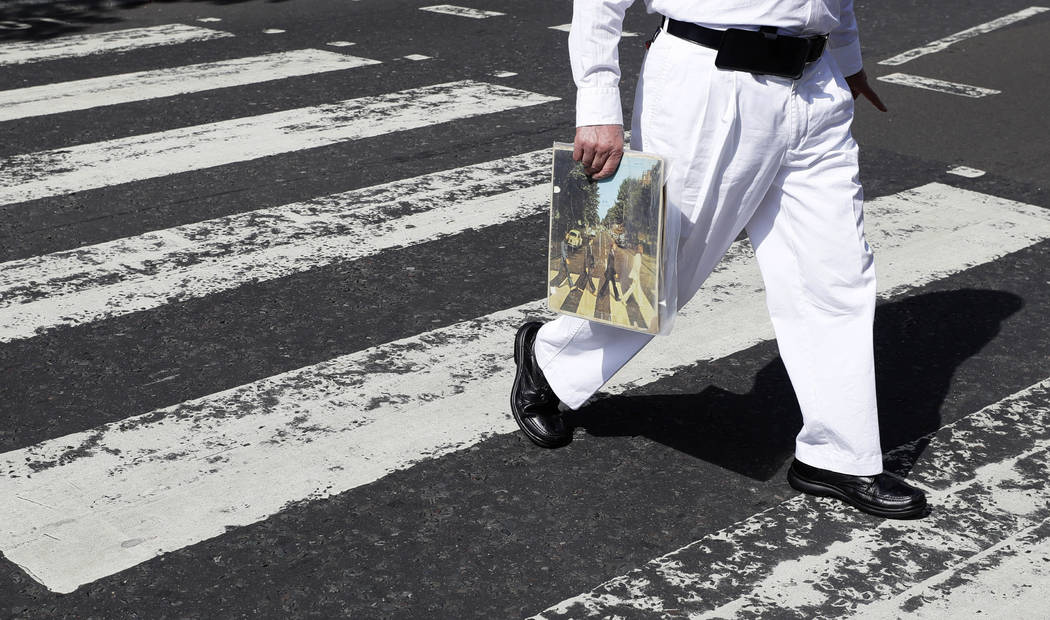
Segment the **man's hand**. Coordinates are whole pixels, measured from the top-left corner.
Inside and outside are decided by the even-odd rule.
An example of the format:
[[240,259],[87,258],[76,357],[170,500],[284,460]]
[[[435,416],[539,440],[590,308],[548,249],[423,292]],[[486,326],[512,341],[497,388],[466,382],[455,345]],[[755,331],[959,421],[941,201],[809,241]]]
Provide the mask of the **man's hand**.
[[868,83],[865,71],[862,69],[861,71],[845,78],[854,99],[858,98],[861,94],[872,103],[879,110],[884,112],[888,111],[886,107],[878,96]]
[[623,133],[623,125],[596,125],[578,127],[575,134],[573,160],[583,163],[586,172],[593,180],[600,180],[612,176],[617,169],[624,152]]

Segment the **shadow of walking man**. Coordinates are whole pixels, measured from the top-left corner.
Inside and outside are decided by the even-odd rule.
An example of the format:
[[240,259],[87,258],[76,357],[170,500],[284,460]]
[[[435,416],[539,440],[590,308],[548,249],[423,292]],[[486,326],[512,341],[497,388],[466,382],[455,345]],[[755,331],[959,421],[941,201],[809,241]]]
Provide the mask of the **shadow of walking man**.
[[[643,436],[683,452],[757,480],[770,480],[794,454],[794,438],[801,427],[801,414],[784,367],[778,356],[757,370],[751,390],[741,394],[712,385],[695,394],[660,394],[668,380],[647,385],[645,395],[626,393],[601,399],[577,412],[570,421],[593,436]],[[1024,302],[1016,295],[998,291],[973,289],[922,294],[877,307],[874,334],[882,445],[885,451],[935,432],[942,424],[940,411],[957,368],[996,337],[1004,320],[1022,308]],[[707,363],[676,373],[680,380],[682,373],[701,374]],[[914,444],[915,457],[922,453],[928,442],[920,440]],[[747,367],[747,363],[734,361],[740,354],[726,360],[733,365]]]

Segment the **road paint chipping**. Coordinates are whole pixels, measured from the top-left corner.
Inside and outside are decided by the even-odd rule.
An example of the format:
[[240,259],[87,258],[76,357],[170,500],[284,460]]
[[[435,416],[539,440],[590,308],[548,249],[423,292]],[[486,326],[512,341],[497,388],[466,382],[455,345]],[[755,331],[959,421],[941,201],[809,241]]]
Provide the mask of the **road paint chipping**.
[[244,85],[379,64],[379,61],[319,50],[307,49],[164,69],[130,73],[16,89],[0,91],[0,122],[80,110]]
[[35,257],[0,264],[0,342],[25,339],[43,331],[93,322],[225,291],[253,281],[267,281],[343,261],[367,257],[388,248],[408,246],[541,213],[549,208],[550,150],[544,149],[524,154],[267,209],[261,209]]
[[986,174],[986,171],[966,166],[955,166],[946,171],[950,174],[967,178],[977,178]]
[[[526,319],[547,315],[542,299],[531,303],[375,347],[186,402],[0,455],[0,495],[21,500],[0,505],[0,551],[49,588],[62,593],[162,554],[266,518],[293,502],[324,498],[370,482],[399,469],[471,446],[491,435],[516,429],[505,408],[513,371],[510,346],[515,329]],[[1045,210],[943,185],[931,184],[868,203],[869,239],[878,252],[881,295],[894,294],[996,258],[1050,236],[1050,215]],[[737,243],[699,297],[682,312],[676,325],[676,342],[698,343],[690,348],[676,347],[671,339],[656,339],[606,387],[613,393],[641,386],[703,361],[722,357],[771,338],[759,274],[745,242]]]
[[0,204],[15,203],[252,160],[264,157],[430,126],[442,123],[551,102],[557,98],[502,86],[467,80],[417,88],[323,105],[271,113],[41,152],[0,158]]
[[207,28],[178,24],[169,24],[158,26],[119,30],[99,33],[67,36],[50,40],[12,43],[6,43],[0,47],[0,66],[22,64],[73,58],[106,53],[119,53],[154,47],[204,41],[235,36],[230,33]]
[[978,98],[1001,93],[1001,91],[931,78],[901,73],[893,73],[877,77],[878,80],[889,83],[971,98]]
[[504,13],[477,9],[453,5],[436,5],[419,8],[421,10],[436,13],[476,19],[484,19],[486,18],[505,15]]
[[910,618],[973,618],[985,613],[986,617],[1018,619],[1043,617],[1047,608],[1046,589],[1050,581],[1050,518],[1036,525],[1026,528],[1006,538],[950,570],[927,579],[888,599],[873,602],[858,610],[855,618],[883,618],[903,616]]
[[[917,464],[909,479],[927,488],[933,512],[921,520],[901,521],[874,518],[843,507],[834,500],[797,496],[732,526],[658,558],[633,571],[603,583],[590,592],[563,601],[536,616],[544,619],[594,617],[662,617],[667,609],[694,618],[721,618],[745,615],[809,618],[851,616],[865,610],[866,603],[881,600],[872,617],[899,617],[912,609],[916,583],[946,583],[1005,542],[1030,534],[1029,528],[1042,528],[1050,513],[1050,494],[1046,493],[1050,460],[1050,379],[1046,379],[944,427],[934,434],[906,444],[887,455],[887,469],[900,471]],[[978,454],[986,443],[1000,446],[999,460],[982,460]]]

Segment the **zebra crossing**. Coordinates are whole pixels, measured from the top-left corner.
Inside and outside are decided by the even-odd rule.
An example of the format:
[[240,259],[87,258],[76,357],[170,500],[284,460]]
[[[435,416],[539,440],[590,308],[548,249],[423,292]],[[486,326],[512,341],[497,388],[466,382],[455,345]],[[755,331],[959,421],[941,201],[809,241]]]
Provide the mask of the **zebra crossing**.
[[[508,348],[517,325],[546,315],[542,267],[537,271],[535,300],[440,327],[0,454],[0,553],[47,589],[60,594],[273,517],[298,502],[321,502],[399,472],[458,453],[516,429],[504,405],[514,368]],[[932,438],[899,447],[886,461],[935,493],[935,501],[969,518],[879,524],[798,496],[603,584],[540,612],[540,617],[657,617],[682,610],[722,617],[748,610],[838,610],[844,615],[947,601],[957,574],[1001,569],[979,563],[1017,540],[1043,545],[1049,506],[1043,486],[1049,388],[1044,381],[944,427]],[[265,207],[0,263],[0,347],[219,294],[253,283],[273,281],[419,244],[436,242],[539,215],[547,208],[548,150],[511,150],[501,157],[273,207]],[[0,205],[16,217],[22,204],[268,158],[276,167],[287,154],[528,110],[540,115],[558,96],[464,78],[341,101],[0,157]],[[936,181],[869,200],[866,210],[869,241],[878,254],[880,298],[889,300],[1050,240],[1050,210]],[[277,88],[288,77],[373,69],[383,63],[355,45],[354,54],[306,49],[0,91],[0,123],[29,118],[261,83]],[[610,395],[641,389],[703,363],[716,362],[772,339],[759,276],[746,240],[734,245],[699,297],[678,316],[674,338],[658,338],[605,389]],[[48,43],[0,44],[0,67],[234,37],[211,28],[173,24],[68,37]],[[816,570],[845,583],[858,557],[874,572],[894,549],[927,551],[921,570],[905,562],[893,563],[846,607],[806,578]],[[985,468],[974,468],[982,435],[1005,437],[1010,449]]]
[[150,71],[135,72],[25,88],[0,91],[0,122],[100,107],[257,83],[377,64],[379,61],[319,50],[306,49]]
[[208,28],[179,24],[168,24],[160,26],[119,30],[97,34],[75,35],[47,42],[8,43],[0,48],[0,66],[26,64],[103,54],[128,52],[153,47],[167,46],[232,37],[231,33]]
[[[829,617],[890,617],[905,610],[916,612],[928,605],[934,609],[952,590],[944,585],[964,570],[978,569],[981,559],[1025,538],[1040,544],[1050,523],[1050,496],[1039,492],[1047,475],[1050,421],[1050,380],[1043,381],[942,428],[936,435],[906,444],[887,455],[889,470],[910,474],[910,481],[925,489],[931,502],[943,509],[915,522],[885,520],[875,523],[863,516],[835,511],[831,500],[810,500],[799,496],[742,522],[659,558],[632,573],[607,581],[591,592],[567,600],[536,616],[540,618],[657,616],[666,610],[688,608],[702,600],[704,611],[696,617],[734,617],[746,612],[761,615],[787,610],[803,615]],[[1009,441],[1012,451],[1000,460],[988,463],[975,436],[1022,436]],[[1025,591],[1024,583],[1014,583],[1002,593],[1006,599]],[[911,469],[922,450],[934,455],[933,462]],[[767,541],[775,541],[790,553],[770,554]],[[849,579],[850,575],[863,574],[863,580]]]

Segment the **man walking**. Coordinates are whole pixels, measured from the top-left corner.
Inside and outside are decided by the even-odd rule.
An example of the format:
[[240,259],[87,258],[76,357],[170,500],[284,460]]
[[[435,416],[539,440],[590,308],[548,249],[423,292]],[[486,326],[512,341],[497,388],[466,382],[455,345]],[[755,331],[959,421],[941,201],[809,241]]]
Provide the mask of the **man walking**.
[[617,286],[616,280],[617,274],[615,267],[615,251],[616,245],[614,241],[610,246],[606,259],[603,277],[597,291],[596,296],[600,299],[607,294],[610,290],[616,301],[620,301],[620,295]]
[[[894,518],[916,517],[926,509],[925,494],[883,470],[876,405],[872,333],[875,298],[874,258],[863,236],[862,191],[858,181],[857,147],[850,132],[855,97],[862,96],[884,111],[863,70],[852,0],[758,0],[733,4],[707,0],[646,0],[648,9],[666,17],[648,52],[637,85],[632,126],[632,147],[664,156],[667,161],[665,251],[669,256],[664,302],[678,308],[692,298],[742,229],[748,233],[764,279],[769,311],[781,353],[804,417],[787,480],[800,491],[838,498],[867,513]],[[536,444],[552,448],[569,443],[572,435],[558,404],[577,409],[650,340],[651,336],[565,315],[546,324],[528,323],[519,330],[515,342],[516,376],[511,397],[512,412],[522,431]],[[634,0],[576,0],[569,40],[570,59],[577,87],[575,157],[596,180],[613,175],[622,154],[623,142],[617,47],[624,13]]]
[[577,278],[576,288],[582,292],[587,289],[592,293],[596,293],[596,288],[591,276],[591,271],[595,265],[595,261],[592,252],[593,239],[584,245],[585,253],[583,264],[583,274]]
[[550,286],[559,286],[564,282],[566,282],[571,289],[574,285],[571,279],[571,275],[568,262],[568,248],[566,240],[560,241],[560,258],[559,269],[555,276],[550,281]]

